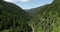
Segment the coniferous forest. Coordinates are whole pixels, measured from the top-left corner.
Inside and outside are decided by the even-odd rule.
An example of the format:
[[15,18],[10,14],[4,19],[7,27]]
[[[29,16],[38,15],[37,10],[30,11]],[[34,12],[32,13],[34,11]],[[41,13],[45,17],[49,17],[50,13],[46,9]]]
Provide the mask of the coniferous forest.
[[[28,11],[27,12],[23,9],[15,4],[3,1],[4,0],[0,0],[0,32],[60,32],[60,0],[54,0],[51,4],[47,4],[41,7],[36,7],[38,8],[31,9]],[[33,12],[32,13],[32,11],[33,11]]]

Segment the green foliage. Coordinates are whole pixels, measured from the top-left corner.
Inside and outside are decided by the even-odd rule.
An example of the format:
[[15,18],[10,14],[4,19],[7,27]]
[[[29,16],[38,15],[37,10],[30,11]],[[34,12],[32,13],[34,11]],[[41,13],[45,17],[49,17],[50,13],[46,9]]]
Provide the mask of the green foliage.
[[53,3],[45,6],[41,9],[38,11],[39,12],[35,14],[37,15],[34,15],[33,19],[31,19],[28,23],[32,28],[33,26],[34,32],[60,32],[60,3],[59,5],[60,1],[60,0],[55,0]]
[[[30,16],[29,14],[16,5],[12,3],[4,2],[6,1],[1,1],[0,4],[0,31],[3,32],[30,32],[28,31],[33,29],[31,29],[32,28],[28,26],[27,21],[29,20]],[[29,29],[29,28],[30,28],[30,29]]]

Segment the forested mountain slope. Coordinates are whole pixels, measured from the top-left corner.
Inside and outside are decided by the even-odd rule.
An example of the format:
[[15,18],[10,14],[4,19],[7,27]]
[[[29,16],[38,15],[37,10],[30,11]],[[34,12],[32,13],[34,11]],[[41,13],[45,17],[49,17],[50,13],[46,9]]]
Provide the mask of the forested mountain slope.
[[31,27],[28,26],[27,22],[29,19],[30,15],[26,12],[16,5],[15,4],[6,2],[2,0],[0,0],[0,32],[31,32],[30,29],[31,31]]
[[38,13],[35,13],[37,14],[33,16],[33,19],[32,19],[27,23],[32,27],[33,31],[34,32],[60,32],[60,0],[54,0],[52,3],[47,6],[46,6],[38,11]]

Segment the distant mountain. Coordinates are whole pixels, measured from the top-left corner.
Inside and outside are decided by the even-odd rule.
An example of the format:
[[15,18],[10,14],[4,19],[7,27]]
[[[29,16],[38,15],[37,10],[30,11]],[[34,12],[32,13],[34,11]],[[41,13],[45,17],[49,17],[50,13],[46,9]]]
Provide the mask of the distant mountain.
[[26,12],[30,13],[32,15],[36,14],[39,10],[41,8],[34,8],[30,9],[27,9]]
[[60,32],[60,0],[54,0],[52,3],[47,6],[44,7],[37,12],[36,15],[32,16],[34,17],[27,23],[32,27],[33,31],[34,32]]
[[39,10],[48,5],[50,4],[46,4],[46,5],[34,8],[29,9],[25,9],[25,11],[32,15],[35,15]]
[[35,15],[41,8],[42,7],[38,7],[36,8],[26,9],[26,13],[27,12],[32,15]]
[[31,32],[31,27],[28,26],[27,22],[30,18],[30,15],[26,12],[23,10],[21,9],[23,8],[21,8],[16,5],[15,4],[6,2],[2,0],[0,0],[0,32]]

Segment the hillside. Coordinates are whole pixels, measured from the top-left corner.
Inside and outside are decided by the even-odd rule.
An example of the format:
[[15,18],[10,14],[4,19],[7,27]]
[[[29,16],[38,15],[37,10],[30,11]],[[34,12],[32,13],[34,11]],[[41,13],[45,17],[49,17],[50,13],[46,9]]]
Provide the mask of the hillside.
[[34,32],[60,32],[60,0],[54,0],[53,3],[52,3],[47,6],[46,6],[38,11],[36,14],[36,15],[33,16],[33,19],[32,19],[27,23],[32,27],[33,31]]
[[26,12],[23,10],[21,9],[23,8],[21,8],[16,5],[15,4],[6,2],[2,0],[0,0],[0,32],[31,32],[31,27],[28,26],[27,22],[30,18],[30,15]]

